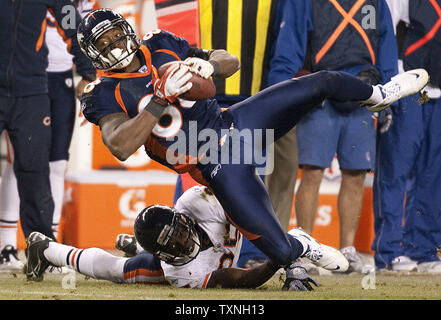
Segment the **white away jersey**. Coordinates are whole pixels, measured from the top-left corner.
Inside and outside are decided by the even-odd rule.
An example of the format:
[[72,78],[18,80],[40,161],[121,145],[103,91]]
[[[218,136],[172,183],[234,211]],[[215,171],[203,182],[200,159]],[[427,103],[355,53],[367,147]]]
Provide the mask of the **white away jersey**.
[[173,266],[161,261],[161,266],[164,272],[165,277],[170,284],[178,287],[201,288],[205,287],[213,271],[224,268],[235,267],[239,256],[242,240],[242,236],[238,230],[227,221],[223,208],[218,201],[205,187],[195,186],[186,191],[178,200],[175,207],[181,213],[193,218],[198,224],[207,234],[212,242],[213,246],[199,253],[197,257],[192,261],[182,266]]

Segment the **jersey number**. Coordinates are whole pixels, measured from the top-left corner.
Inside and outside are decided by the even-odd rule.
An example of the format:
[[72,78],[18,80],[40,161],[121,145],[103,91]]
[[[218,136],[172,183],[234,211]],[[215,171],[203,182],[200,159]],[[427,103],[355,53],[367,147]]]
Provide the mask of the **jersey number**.
[[[170,105],[166,107],[163,114],[151,132],[158,137],[163,138],[167,138],[174,137],[179,131],[182,127],[183,121],[182,113],[176,105]],[[138,106],[138,112],[141,112],[145,108],[152,98],[153,94],[149,94],[140,99]],[[192,107],[196,102],[182,99],[178,99],[176,102],[180,104],[181,108],[187,109]],[[167,120],[166,125],[161,125],[162,120],[166,118],[166,117],[170,117]]]
[[[183,121],[181,112],[177,107],[173,105],[168,105],[170,106],[166,107],[163,114],[151,132],[158,137],[163,138],[167,138],[175,136],[178,133],[182,126]],[[138,109],[140,113],[150,101],[153,95],[151,94],[145,96],[140,100],[138,104]],[[167,118],[165,117],[169,117],[168,122],[167,120],[167,125],[161,125],[161,120]]]

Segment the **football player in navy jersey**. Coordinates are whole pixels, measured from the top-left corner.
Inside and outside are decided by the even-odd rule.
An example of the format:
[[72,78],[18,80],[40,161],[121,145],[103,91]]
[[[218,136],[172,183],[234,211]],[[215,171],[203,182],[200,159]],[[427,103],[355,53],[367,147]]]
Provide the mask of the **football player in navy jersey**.
[[[395,77],[385,85],[371,86],[346,73],[323,71],[306,76],[285,81],[268,88],[222,112],[216,101],[212,99],[189,101],[182,99],[178,96],[191,89],[191,71],[204,77],[215,76],[230,77],[239,67],[239,60],[223,50],[204,50],[191,48],[186,40],[164,31],[153,31],[140,42],[128,23],[118,14],[108,9],[100,9],[92,12],[83,19],[78,29],[78,39],[83,52],[89,57],[96,68],[103,70],[103,77],[86,87],[82,99],[82,109],[86,119],[100,127],[104,143],[118,159],[125,160],[143,145],[151,158],[180,173],[187,172],[198,182],[206,186],[213,192],[225,211],[228,219],[248,239],[268,256],[275,265],[287,267],[299,257],[311,254],[310,240],[303,236],[295,237],[283,231],[274,212],[270,199],[263,183],[256,174],[254,164],[244,160],[248,154],[238,154],[227,141],[234,138],[236,130],[273,130],[274,139],[280,138],[311,110],[327,99],[339,101],[360,101],[360,105],[353,108],[368,106],[370,111],[380,111],[400,98],[420,91],[428,82],[428,74],[424,69],[413,70]],[[346,258],[336,249],[324,245],[324,250],[316,254],[318,264],[326,269],[344,272],[348,265]],[[217,148],[209,150],[209,159],[217,153],[223,161],[203,161],[208,153],[197,153],[203,142],[196,138],[198,144],[195,152],[191,150],[189,141],[208,131],[216,133],[219,138]],[[175,138],[185,137],[186,149],[182,152],[170,151]],[[183,61],[171,67],[159,78],[156,70],[163,64],[173,60]],[[240,147],[250,147],[242,138]],[[228,159],[223,157],[226,148]]]

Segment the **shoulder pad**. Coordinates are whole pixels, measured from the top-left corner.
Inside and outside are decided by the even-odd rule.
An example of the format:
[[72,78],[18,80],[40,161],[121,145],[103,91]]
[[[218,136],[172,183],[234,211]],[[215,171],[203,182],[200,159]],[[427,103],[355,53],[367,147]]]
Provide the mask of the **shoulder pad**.
[[183,40],[183,38],[179,37],[172,33],[168,31],[160,29],[155,29],[145,34],[142,40],[144,41],[153,40],[159,40],[167,37],[172,38],[175,40]]
[[102,81],[101,78],[100,78],[96,80],[87,84],[83,90],[83,94],[88,94],[92,92]]
[[100,118],[101,117],[106,114],[115,112],[119,112],[120,107],[116,101],[114,97],[114,91],[117,83],[113,81],[109,81],[105,78],[101,78],[90,83],[85,87],[81,100],[81,111],[88,121],[97,124]]

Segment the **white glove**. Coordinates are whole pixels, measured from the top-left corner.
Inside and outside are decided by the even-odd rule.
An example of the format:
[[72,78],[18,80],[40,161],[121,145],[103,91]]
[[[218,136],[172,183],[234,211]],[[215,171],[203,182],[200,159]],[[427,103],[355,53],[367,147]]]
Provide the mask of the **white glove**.
[[175,101],[178,96],[190,90],[192,86],[192,83],[188,81],[192,78],[192,74],[189,71],[189,67],[184,65],[181,63],[176,63],[169,67],[162,77],[163,78],[156,78],[153,85],[154,89],[154,94],[161,99],[168,100],[171,104]]
[[390,128],[393,122],[392,111],[390,107],[389,107],[384,110],[380,112],[374,112],[372,116],[374,119],[378,119],[378,123],[380,126],[380,133],[384,133],[388,131]]
[[199,58],[193,57],[188,57],[183,63],[188,66],[190,71],[206,79],[207,79],[213,74],[214,70],[214,69],[213,65],[209,62],[205,60]]

